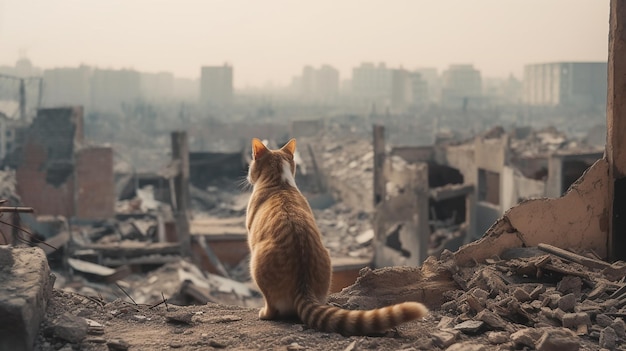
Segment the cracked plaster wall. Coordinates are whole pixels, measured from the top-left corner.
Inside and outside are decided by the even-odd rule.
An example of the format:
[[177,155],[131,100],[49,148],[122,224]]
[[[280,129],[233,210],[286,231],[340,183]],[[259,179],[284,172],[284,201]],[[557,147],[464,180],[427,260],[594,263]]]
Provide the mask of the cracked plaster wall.
[[525,201],[510,209],[490,227],[482,239],[464,246],[455,253],[457,263],[463,265],[474,261],[481,262],[490,257],[500,255],[509,248],[524,246],[535,246],[540,243],[544,243],[568,249],[593,249],[600,257],[606,257],[608,252],[609,215],[608,211],[609,205],[607,195],[609,183],[608,170],[608,163],[606,159],[599,159],[572,186],[563,197],[551,199],[545,198]]

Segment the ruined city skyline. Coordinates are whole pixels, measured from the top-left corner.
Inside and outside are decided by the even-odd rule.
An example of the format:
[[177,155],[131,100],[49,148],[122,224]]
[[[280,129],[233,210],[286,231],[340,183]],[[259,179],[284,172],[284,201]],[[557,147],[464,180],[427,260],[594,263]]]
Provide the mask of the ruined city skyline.
[[262,2],[187,2],[182,6],[140,1],[130,3],[112,2],[96,5],[67,0],[47,2],[3,0],[0,5],[0,65],[11,65],[23,55],[42,68],[89,66],[117,69],[129,68],[144,72],[172,72],[175,76],[199,79],[201,66],[228,63],[236,68],[234,87],[239,89],[251,86],[263,87],[270,83],[284,87],[307,65],[318,67],[326,63],[337,68],[343,80],[351,75],[352,69],[363,62],[385,62],[389,66],[412,70],[419,67],[436,67],[440,73],[453,63],[471,63],[487,77],[507,77],[510,73],[521,79],[524,64],[560,61],[605,61],[607,56],[606,41],[608,30],[608,2],[589,1],[512,2],[482,1],[467,3],[455,1],[428,2],[397,2],[390,6],[374,3],[365,4],[356,2],[295,4],[281,1]]

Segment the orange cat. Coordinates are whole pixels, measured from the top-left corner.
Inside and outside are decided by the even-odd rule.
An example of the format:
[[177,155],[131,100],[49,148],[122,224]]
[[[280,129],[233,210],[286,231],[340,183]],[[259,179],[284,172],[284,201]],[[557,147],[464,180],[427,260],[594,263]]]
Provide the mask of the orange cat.
[[325,304],[331,280],[331,263],[329,254],[321,240],[321,236],[308,203],[295,184],[295,170],[294,155],[296,143],[294,138],[279,150],[270,150],[257,138],[252,139],[253,159],[249,169],[248,180],[254,187],[248,204],[246,223],[251,254],[251,275],[263,293],[265,305],[259,312],[259,319],[274,319],[297,316],[308,326],[322,331],[337,332],[346,335],[365,335],[384,331],[401,323],[426,316],[429,311],[422,303],[408,302],[373,310],[359,311],[342,309]]

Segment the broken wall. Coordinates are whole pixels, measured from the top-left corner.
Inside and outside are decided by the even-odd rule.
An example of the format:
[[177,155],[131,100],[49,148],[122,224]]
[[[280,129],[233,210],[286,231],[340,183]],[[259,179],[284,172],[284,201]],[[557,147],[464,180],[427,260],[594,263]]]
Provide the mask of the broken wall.
[[[373,243],[374,249],[374,263],[376,267],[405,265],[416,266],[422,263],[426,259],[430,232],[428,210],[429,193],[428,184],[428,165],[423,163],[407,165],[403,167],[394,168],[391,157],[386,159],[384,170],[388,184],[393,184],[395,188],[387,192],[388,198],[377,206],[373,222],[376,239]],[[419,236],[420,233],[427,234]]]
[[609,187],[608,171],[610,166],[605,158],[594,163],[569,190],[563,197],[552,199],[545,198],[526,201],[510,209],[492,225],[481,240],[464,246],[455,253],[455,258],[459,264],[464,265],[475,261],[482,262],[488,258],[500,255],[509,248],[518,247],[531,247],[543,243],[573,250],[592,250],[601,257],[606,257],[608,252],[609,208],[609,200],[606,195]]
[[573,182],[581,176],[586,169],[603,156],[602,153],[597,152],[595,153],[574,153],[565,155],[557,154],[551,155],[548,159],[548,175],[546,183],[546,189],[545,196],[550,197],[558,197],[565,193],[565,192]]
[[474,142],[475,154],[475,159],[477,171],[477,181],[476,186],[477,192],[476,213],[477,223],[476,233],[483,233],[502,215],[502,203],[504,202],[502,188],[502,173],[506,161],[508,146],[508,136],[503,136],[498,138],[476,138]]
[[501,205],[503,209],[508,209],[516,205],[520,202],[528,199],[544,197],[546,185],[545,181],[527,178],[516,168],[508,166],[504,166],[501,173],[502,179],[502,188]]
[[90,147],[79,150],[76,154],[76,204],[75,217],[82,219],[89,219],[93,220],[110,218],[114,216],[115,196],[115,188],[113,170],[113,152],[112,148],[106,147]]
[[74,211],[74,158],[75,146],[83,143],[82,127],[83,123],[83,107],[71,107],[69,108],[58,108],[40,109],[26,134],[25,141],[18,156],[16,174],[16,189],[23,203],[35,208],[38,214],[63,215],[70,218]]
[[16,190],[23,204],[35,208],[38,215],[60,215],[70,218],[99,219],[111,217],[114,213],[115,189],[113,178],[113,162],[112,149],[99,147],[81,148],[83,144],[83,107],[71,107],[39,109],[36,117],[27,131],[23,144],[16,160]]
[[449,145],[444,147],[444,151],[442,157],[443,159],[438,162],[445,164],[457,169],[462,173],[466,184],[477,184],[477,174],[475,156],[475,151],[473,145],[469,144],[464,144],[460,145]]

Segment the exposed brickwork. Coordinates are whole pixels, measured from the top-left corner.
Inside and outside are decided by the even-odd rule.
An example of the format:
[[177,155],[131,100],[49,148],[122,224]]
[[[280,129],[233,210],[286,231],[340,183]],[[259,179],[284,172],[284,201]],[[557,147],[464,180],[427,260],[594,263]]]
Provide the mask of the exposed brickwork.
[[99,147],[81,149],[76,155],[76,165],[75,169],[76,181],[76,207],[75,216],[82,219],[102,219],[114,217],[115,194],[113,168],[113,153],[111,148]]
[[83,107],[78,107],[40,109],[35,119],[27,132],[24,144],[16,164],[16,190],[21,199],[22,204],[35,208],[37,215],[62,215],[69,218],[75,217],[86,219],[105,219],[113,216],[115,199],[112,148],[80,148],[83,143]]
[[69,218],[73,213],[74,179],[71,175],[65,183],[57,187],[47,182],[45,165],[47,160],[47,153],[43,145],[31,142],[24,145],[22,158],[19,166],[16,171],[16,189],[21,199],[22,204],[26,204],[31,207],[35,208],[37,214],[63,215]]

